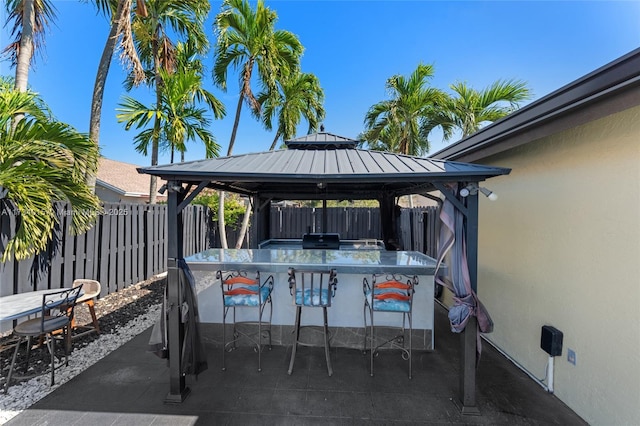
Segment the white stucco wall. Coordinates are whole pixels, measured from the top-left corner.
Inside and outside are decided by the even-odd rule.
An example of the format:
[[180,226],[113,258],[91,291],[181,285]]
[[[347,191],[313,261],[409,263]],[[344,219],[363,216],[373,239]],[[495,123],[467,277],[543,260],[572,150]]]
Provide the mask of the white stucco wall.
[[96,186],[95,193],[102,202],[121,203],[144,204],[148,202],[148,197],[125,196],[118,193],[107,188],[100,186]]
[[[555,361],[555,394],[586,421],[595,425],[639,425],[640,418],[640,106],[523,146],[485,160],[484,164],[513,168],[511,175],[488,180],[485,185],[500,195],[496,203],[480,196],[479,274],[478,287],[480,297],[495,321],[495,331],[487,337],[539,378],[544,377],[548,355],[540,349],[541,326],[549,324],[564,332],[563,352]],[[576,351],[576,365],[567,362],[567,349]]]

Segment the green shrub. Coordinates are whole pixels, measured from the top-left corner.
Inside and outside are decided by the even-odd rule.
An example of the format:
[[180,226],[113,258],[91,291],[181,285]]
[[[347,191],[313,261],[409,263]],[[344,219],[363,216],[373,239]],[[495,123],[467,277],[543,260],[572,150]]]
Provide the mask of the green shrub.
[[[236,229],[240,226],[245,210],[245,201],[236,194],[225,193],[225,224],[231,228]],[[206,206],[210,208],[212,212],[213,221],[218,221],[219,192],[215,191],[208,191],[208,192],[200,194],[193,199],[192,204]]]

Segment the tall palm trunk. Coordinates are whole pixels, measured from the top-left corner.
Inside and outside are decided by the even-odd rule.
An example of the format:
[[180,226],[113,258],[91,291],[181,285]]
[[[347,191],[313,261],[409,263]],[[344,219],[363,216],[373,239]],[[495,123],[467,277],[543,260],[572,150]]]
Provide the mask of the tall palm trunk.
[[[23,11],[23,25],[19,49],[16,62],[15,89],[21,92],[26,92],[28,84],[28,77],[31,60],[34,50],[33,32],[35,25],[35,0],[24,0]],[[15,131],[18,122],[23,119],[24,113],[16,113],[12,119],[12,127]]]
[[251,214],[251,203],[250,199],[247,199],[246,204],[245,212],[243,218],[242,224],[239,235],[238,239],[235,246],[236,249],[240,249],[244,241],[248,227],[249,221]]
[[274,139],[269,149],[269,151],[273,151],[275,148],[278,140],[280,136],[280,133],[277,131]]
[[[90,140],[99,147],[99,138],[101,118],[101,112],[105,85],[118,36],[118,31],[120,18],[126,2],[130,3],[126,0],[119,0],[116,13],[112,18],[110,31],[104,47],[97,71],[92,98],[89,129],[89,134]],[[91,173],[86,175],[86,181],[92,192],[95,192],[95,188],[96,176]]]
[[[114,51],[119,37],[122,36],[123,54],[131,65],[134,78],[134,84],[138,84],[143,81],[145,77],[144,70],[135,50],[131,35],[131,20],[130,16],[131,0],[118,0],[115,13],[111,16],[110,29],[97,70],[92,97],[89,130],[89,138],[98,148],[101,119],[101,112],[104,94],[104,89]],[[91,191],[95,192],[96,175],[88,171],[85,180]],[[137,6],[136,15],[146,16],[147,11],[143,0],[137,0]]]
[[[224,199],[225,195],[224,191],[219,191],[219,198],[218,221],[220,238],[221,248],[228,249],[228,242],[226,236],[226,226],[224,216],[224,206],[225,202]],[[242,92],[239,97],[234,123],[227,153],[227,156],[231,156],[236,136],[239,125],[239,121],[244,97]]]
[[[153,45],[154,59],[155,83],[156,87],[156,108],[159,109],[161,104],[162,86],[159,68],[160,68],[158,54],[159,48],[157,40],[154,40],[152,44]],[[160,128],[161,124],[159,115],[156,112],[154,120],[154,130],[152,138],[151,161],[151,165],[154,166],[158,164],[159,141],[160,135]],[[149,204],[156,204],[157,192],[157,176],[150,176],[150,183]]]
[[35,27],[35,0],[24,0],[23,9],[23,15],[22,20],[23,24],[19,49],[16,66],[15,89],[21,92],[26,92],[28,83],[28,77],[30,65],[34,50],[33,32]]

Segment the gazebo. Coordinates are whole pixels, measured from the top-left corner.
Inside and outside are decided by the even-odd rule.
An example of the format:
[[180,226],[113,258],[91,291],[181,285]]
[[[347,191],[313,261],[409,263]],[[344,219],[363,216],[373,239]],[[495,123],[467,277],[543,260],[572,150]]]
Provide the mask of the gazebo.
[[[466,257],[471,288],[475,294],[477,287],[478,184],[489,178],[510,173],[509,169],[410,156],[386,152],[357,149],[358,141],[325,132],[321,132],[286,141],[286,149],[141,168],[139,172],[157,176],[165,180],[168,193],[168,342],[170,354],[182,354],[184,327],[181,321],[180,266],[184,263],[182,241],[182,211],[204,187],[249,196],[253,212],[250,243],[256,248],[259,242],[269,239],[270,202],[284,200],[336,200],[377,199],[380,205],[383,240],[387,250],[397,249],[396,201],[399,196],[440,192],[445,200],[463,219],[461,232],[455,232],[455,238],[466,238]],[[461,336],[463,349],[460,376],[459,402],[463,413],[478,413],[475,395],[477,325],[475,317],[471,317]],[[185,371],[181,356],[170,356],[170,387],[166,402],[182,402],[190,392],[185,383]]]

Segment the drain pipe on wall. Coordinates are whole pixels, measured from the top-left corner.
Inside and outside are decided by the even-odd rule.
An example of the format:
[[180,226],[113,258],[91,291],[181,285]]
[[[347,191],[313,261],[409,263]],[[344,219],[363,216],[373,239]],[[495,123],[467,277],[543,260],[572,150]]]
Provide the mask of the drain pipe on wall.
[[[541,347],[549,356],[545,371],[545,377],[541,379],[537,377],[493,342],[483,335],[481,335],[481,338],[533,380],[549,393],[554,394],[554,356],[561,355],[563,334],[558,330],[550,326],[542,326]],[[448,307],[441,301],[436,298],[435,301],[448,311]]]
[[550,393],[553,393],[553,384],[554,362],[554,356],[549,356],[545,371],[545,377],[539,378],[531,372],[509,355],[491,341],[484,336],[481,338],[528,376],[535,382],[541,386],[544,390]]

